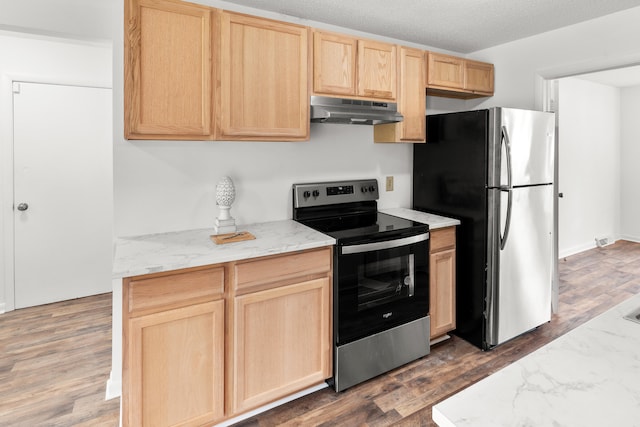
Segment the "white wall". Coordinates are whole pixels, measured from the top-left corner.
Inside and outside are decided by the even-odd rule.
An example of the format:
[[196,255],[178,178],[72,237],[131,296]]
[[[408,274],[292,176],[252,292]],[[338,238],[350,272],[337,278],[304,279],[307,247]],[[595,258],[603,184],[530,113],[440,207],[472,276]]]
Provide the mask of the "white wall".
[[[0,312],[4,311],[6,301],[10,300],[8,306],[13,306],[13,197],[12,128],[13,124],[12,111],[12,80],[43,82],[55,82],[65,84],[81,84],[111,87],[111,45],[24,35],[0,31],[0,195],[0,235],[1,239],[0,252]],[[59,153],[66,156],[70,153]]]
[[620,126],[620,89],[576,78],[559,79],[559,191],[565,195],[559,201],[559,256],[563,257],[595,247],[595,238],[610,237],[616,240],[620,233],[620,157],[621,149]]
[[532,109],[542,109],[542,78],[552,79],[628,65],[640,64],[640,24],[640,6],[628,10],[498,46],[476,52],[471,55],[474,59],[484,60],[495,64],[495,94],[492,98],[467,101],[468,108],[498,106]]
[[640,242],[640,122],[640,86],[621,88],[621,207],[621,238]]
[[296,182],[375,177],[381,184],[387,175],[395,176],[395,190],[391,192],[380,191],[379,206],[410,206],[412,146],[388,144],[373,144],[372,128],[368,126],[312,124],[311,129],[311,142],[272,143],[260,142],[149,142],[117,141],[115,149],[116,233],[120,235],[161,232],[184,229],[211,227],[218,213],[214,199],[216,182],[226,174],[233,179],[236,189],[236,199],[230,212],[238,224],[243,224],[291,218],[291,185]]
[[0,0],[0,29],[18,32],[35,33],[43,35],[52,35],[70,38],[81,38],[85,40],[107,40],[112,38],[115,4],[119,0]]

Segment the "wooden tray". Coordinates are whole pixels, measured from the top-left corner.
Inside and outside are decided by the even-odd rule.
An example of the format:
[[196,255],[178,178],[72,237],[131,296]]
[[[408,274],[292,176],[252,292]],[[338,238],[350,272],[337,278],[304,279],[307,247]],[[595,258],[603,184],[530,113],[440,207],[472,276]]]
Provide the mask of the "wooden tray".
[[217,244],[223,244],[255,239],[255,236],[249,232],[245,231],[241,231],[243,232],[227,233],[229,234],[211,235],[210,238]]

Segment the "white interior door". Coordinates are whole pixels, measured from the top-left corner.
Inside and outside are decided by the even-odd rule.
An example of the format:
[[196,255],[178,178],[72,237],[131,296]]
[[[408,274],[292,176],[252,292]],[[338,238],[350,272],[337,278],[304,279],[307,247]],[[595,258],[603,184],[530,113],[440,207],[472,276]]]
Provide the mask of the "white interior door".
[[112,89],[33,83],[15,83],[13,100],[14,110],[14,239],[15,309],[107,292],[111,290],[113,197],[112,174]]

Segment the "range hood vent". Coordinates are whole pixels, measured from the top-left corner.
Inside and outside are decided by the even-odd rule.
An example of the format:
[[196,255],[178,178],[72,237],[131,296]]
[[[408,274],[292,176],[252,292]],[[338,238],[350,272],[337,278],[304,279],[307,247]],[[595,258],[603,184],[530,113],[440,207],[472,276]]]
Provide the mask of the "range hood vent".
[[404,116],[397,112],[397,104],[388,102],[368,101],[316,96],[311,96],[311,122],[320,123],[356,124],[371,125],[401,122]]

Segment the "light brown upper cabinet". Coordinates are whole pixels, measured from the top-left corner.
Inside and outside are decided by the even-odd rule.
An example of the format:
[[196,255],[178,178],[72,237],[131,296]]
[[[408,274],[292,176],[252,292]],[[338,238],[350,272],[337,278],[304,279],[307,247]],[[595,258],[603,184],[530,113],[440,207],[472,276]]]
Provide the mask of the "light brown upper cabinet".
[[217,139],[241,140],[286,141],[304,140],[309,138],[308,41],[308,29],[301,26],[229,12],[221,12],[220,60],[220,106],[217,110]]
[[125,57],[124,61],[125,113],[124,127],[126,139],[211,139],[212,125],[213,73],[212,54],[212,17],[217,11],[208,7],[172,0],[130,0],[125,3]]
[[313,53],[314,64],[313,69],[313,89],[316,94],[324,94],[356,96],[356,63],[357,41],[356,39],[336,34],[320,32],[314,32],[313,37],[314,48]]
[[397,76],[396,53],[396,46],[385,43],[366,40],[358,40],[358,95],[365,97],[388,99],[392,100],[396,98],[396,80]]
[[396,61],[397,49],[395,45],[368,40],[361,40],[349,36],[319,31],[314,31],[314,40],[313,90],[316,95],[344,96],[367,99],[374,99],[396,100],[396,91],[397,65]]
[[404,117],[403,122],[378,125],[374,126],[374,142],[425,142],[426,138],[425,63],[425,51],[404,47],[399,47],[399,54],[398,105],[398,110]]
[[442,86],[448,88],[453,88],[464,89],[464,60],[461,58],[429,52],[428,55],[428,87],[437,86]]
[[472,91],[475,93],[482,94],[489,96],[493,95],[494,89],[494,65],[482,62],[469,60],[465,60],[465,89]]
[[494,89],[494,67],[492,64],[476,61],[469,60],[453,56],[430,52],[428,53],[427,80],[427,94],[429,95],[467,99],[471,98],[487,96],[492,96]]

